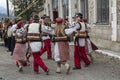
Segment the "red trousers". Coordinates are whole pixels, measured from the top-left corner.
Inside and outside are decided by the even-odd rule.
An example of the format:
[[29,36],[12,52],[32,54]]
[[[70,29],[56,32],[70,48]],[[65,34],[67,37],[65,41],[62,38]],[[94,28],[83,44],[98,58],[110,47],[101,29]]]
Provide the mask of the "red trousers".
[[51,44],[51,43],[50,39],[46,39],[48,40],[44,40],[44,46],[41,50],[40,52],[41,56],[46,50],[47,52],[47,58],[49,59],[53,58],[52,57]]
[[85,64],[85,65],[89,65],[90,63],[90,61],[87,56],[86,52],[85,47],[79,47],[75,45],[74,46],[74,64],[76,68],[81,68],[81,63],[80,65],[81,60],[83,60]]
[[33,64],[34,68],[34,72],[39,72],[39,65],[45,72],[49,69],[48,68],[44,63],[42,59],[41,58],[40,59],[39,52],[35,52],[37,53],[33,53],[33,62],[34,60]]

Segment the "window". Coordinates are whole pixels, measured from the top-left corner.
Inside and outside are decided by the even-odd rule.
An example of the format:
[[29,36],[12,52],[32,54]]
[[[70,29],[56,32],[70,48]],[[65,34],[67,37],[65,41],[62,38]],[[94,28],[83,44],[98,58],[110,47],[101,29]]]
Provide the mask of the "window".
[[97,23],[109,23],[109,0],[97,0]]
[[81,0],[81,11],[83,15],[83,19],[84,18],[88,20],[88,0]]
[[58,16],[58,0],[52,0],[52,4],[53,16],[53,20],[55,20]]
[[66,18],[68,17],[69,9],[68,10],[69,6],[68,3],[69,5],[69,0],[62,0],[63,13],[63,17]]
[[50,4],[48,4],[48,13],[50,17]]
[[52,5],[53,11],[58,11],[58,0],[52,0]]

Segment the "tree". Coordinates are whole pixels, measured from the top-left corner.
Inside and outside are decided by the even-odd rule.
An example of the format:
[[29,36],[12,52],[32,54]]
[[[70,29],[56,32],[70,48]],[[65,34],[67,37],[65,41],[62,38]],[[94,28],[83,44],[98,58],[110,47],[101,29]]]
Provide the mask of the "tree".
[[[44,0],[11,0],[11,2],[12,2],[14,6],[15,14],[16,16],[22,12],[23,11],[25,11],[21,16],[25,18],[27,20],[29,20],[30,16],[32,16],[31,13],[35,10],[36,10],[40,9],[43,4],[44,4]],[[24,10],[28,7],[28,6],[32,5],[33,1],[37,1],[37,3],[29,9],[27,9],[29,10]]]

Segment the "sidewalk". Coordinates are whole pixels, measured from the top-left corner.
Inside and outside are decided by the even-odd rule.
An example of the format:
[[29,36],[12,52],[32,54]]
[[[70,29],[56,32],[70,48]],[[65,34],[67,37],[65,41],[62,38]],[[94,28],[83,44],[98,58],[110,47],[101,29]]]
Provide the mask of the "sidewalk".
[[[97,53],[109,56],[120,60],[120,52],[116,52],[111,50],[101,49],[94,51],[97,52]],[[72,42],[68,45],[74,45],[74,42]]]
[[109,50],[101,49],[100,50],[96,50],[96,52],[101,54],[109,56],[120,60],[120,53],[118,52],[113,51]]

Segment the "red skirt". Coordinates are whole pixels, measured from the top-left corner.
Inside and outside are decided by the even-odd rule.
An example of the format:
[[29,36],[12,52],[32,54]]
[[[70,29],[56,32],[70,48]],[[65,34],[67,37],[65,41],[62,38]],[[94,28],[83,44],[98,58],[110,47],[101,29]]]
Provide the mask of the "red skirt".
[[13,53],[13,54],[12,58],[18,61],[19,60],[25,60],[25,54],[26,44],[16,43],[15,46]]
[[65,61],[69,60],[70,57],[69,52],[69,46],[68,42],[58,42],[58,46],[60,55],[60,59],[61,61]]

